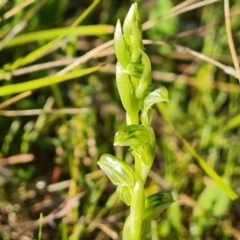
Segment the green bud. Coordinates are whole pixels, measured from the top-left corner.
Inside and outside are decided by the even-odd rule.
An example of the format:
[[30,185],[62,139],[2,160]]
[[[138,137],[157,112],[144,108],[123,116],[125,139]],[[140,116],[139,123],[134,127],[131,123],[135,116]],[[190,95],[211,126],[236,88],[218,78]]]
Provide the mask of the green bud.
[[134,3],[134,16],[135,22],[137,25],[138,29],[142,30],[141,29],[142,27],[141,26],[141,17],[139,12],[138,9],[137,3]]
[[131,61],[134,62],[139,62],[141,56],[141,52],[139,52],[139,49],[143,49],[142,39],[141,26],[141,22],[140,15],[137,8],[137,3],[133,3],[135,4],[132,4],[130,9],[125,19],[123,26],[123,31],[125,39],[130,48]]
[[117,62],[116,69],[116,80],[118,89],[122,103],[127,113],[128,124],[138,124],[138,112],[139,114],[138,105],[138,101],[135,96],[132,84],[130,80],[130,76],[128,74],[124,73],[124,69],[122,65],[118,63]]
[[[126,66],[128,67],[123,71],[129,75],[138,79],[140,79],[142,75],[144,67],[144,65],[140,63],[130,63]],[[138,81],[139,83],[139,80]]]
[[151,64],[149,59],[147,55],[144,51],[140,50],[140,51],[142,54],[142,63],[144,67],[141,78],[140,77],[138,88],[137,86],[136,93],[136,97],[138,98],[142,98],[145,94],[152,79],[151,76]]
[[132,30],[133,24],[135,21],[135,15],[137,4],[135,3],[136,4],[132,4],[125,18],[123,25],[123,30],[125,38],[129,46],[131,43],[131,39],[130,41],[131,36],[131,32]]
[[157,219],[162,212],[174,202],[173,198],[171,194],[167,192],[160,192],[149,196],[149,197],[146,198],[145,202],[144,219],[149,221]]
[[135,163],[140,165],[138,165],[139,169],[136,173],[136,175],[141,176],[142,179],[145,179],[146,175],[148,174],[153,162],[155,153],[155,135],[151,127],[146,125],[130,125],[120,129],[116,134],[114,140],[114,145],[123,146],[127,146],[131,147],[131,151],[135,159]]
[[132,27],[132,30],[130,38],[130,43],[131,61],[134,62],[139,62],[141,58],[141,51],[139,51],[143,49],[142,36],[142,34],[136,23],[134,23]]
[[114,41],[115,51],[117,59],[122,66],[125,67],[127,66],[130,61],[130,54],[126,43],[125,42],[124,35],[123,37],[121,26],[120,20],[118,20],[116,25],[114,37]]
[[138,148],[148,143],[149,143],[149,133],[147,128],[141,125],[128,125],[130,126],[126,126],[118,130],[116,134],[115,133],[114,144],[116,146],[129,146],[134,148]]
[[152,120],[153,112],[151,108],[150,109],[146,111],[147,110],[142,110],[140,117],[141,121],[144,125],[150,125]]
[[130,166],[120,159],[116,157],[109,154],[103,154],[100,159],[97,163],[104,172],[106,173],[113,184],[117,185],[130,187],[134,186],[135,182],[135,177],[133,169]]

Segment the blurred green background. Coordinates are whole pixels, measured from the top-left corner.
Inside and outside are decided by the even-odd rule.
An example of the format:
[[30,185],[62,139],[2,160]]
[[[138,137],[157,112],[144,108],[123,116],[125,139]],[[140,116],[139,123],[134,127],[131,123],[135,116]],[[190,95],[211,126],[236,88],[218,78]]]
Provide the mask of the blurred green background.
[[[125,125],[125,114],[115,85],[115,57],[112,39],[116,21],[120,18],[122,22],[133,0],[100,1],[80,0],[0,0],[0,239],[72,239],[100,240],[120,239],[123,225],[129,209],[116,197],[115,188],[96,164],[102,153],[111,153],[131,164],[133,159],[127,148],[113,148],[113,137],[118,128]],[[152,231],[145,239],[159,240],[186,239],[226,240],[240,239],[240,206],[238,196],[240,192],[240,141],[239,86],[237,66],[240,52],[239,31],[240,0],[225,1],[209,0],[202,1],[198,0],[138,0],[143,26],[143,37],[146,51],[152,63],[153,81],[161,84],[169,90],[170,102],[156,106],[152,124],[157,137],[156,158],[146,186],[146,195],[161,191],[168,191],[172,193],[176,202],[162,214],[158,221],[152,223]],[[230,49],[231,45],[235,50],[235,64]],[[226,29],[226,24],[231,28],[232,36]]]

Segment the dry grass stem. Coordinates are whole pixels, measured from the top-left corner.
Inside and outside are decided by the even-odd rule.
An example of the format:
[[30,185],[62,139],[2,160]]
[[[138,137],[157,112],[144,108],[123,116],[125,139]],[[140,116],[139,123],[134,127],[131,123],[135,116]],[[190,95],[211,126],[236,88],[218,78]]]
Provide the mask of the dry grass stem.
[[7,158],[0,158],[0,166],[5,165],[12,165],[21,164],[25,163],[32,162],[35,158],[33,154],[19,154],[17,155],[11,156]]
[[236,78],[237,78],[237,74],[235,69],[229,66],[227,66],[205,55],[201,53],[199,53],[195,51],[185,47],[178,45],[176,45],[176,50],[180,52],[190,53],[192,55],[207,62],[211,63],[224,71],[225,73],[230,75]]
[[[157,71],[153,71],[152,74],[153,80],[167,82],[175,82],[188,85],[195,87],[197,87],[202,84],[198,81],[198,79],[184,74],[180,74],[180,75],[173,73]],[[240,89],[234,84],[227,83],[223,82],[215,81],[213,85],[209,86],[210,88],[217,89],[221,91],[235,93],[240,93]],[[100,68],[100,72],[116,73],[115,72],[115,65],[110,64],[106,64],[101,70]]]
[[10,105],[19,101],[22,99],[23,99],[31,95],[32,93],[32,91],[27,91],[25,92],[24,92],[13,97],[7,100],[2,103],[0,103],[0,109],[2,109],[8,106],[10,106]]
[[4,14],[2,18],[0,18],[0,22],[5,19],[7,19],[13,16],[20,11],[35,1],[36,0],[26,0],[10,10]]
[[228,41],[229,46],[233,61],[233,63],[237,73],[237,77],[240,83],[240,70],[239,63],[237,55],[234,44],[231,30],[230,13],[229,7],[230,8],[229,4],[229,0],[224,0],[224,4],[225,22],[227,35]]
[[52,114],[70,114],[68,115],[81,114],[87,113],[91,110],[88,108],[70,108],[68,109],[46,109],[48,110],[40,109],[22,110],[0,110],[0,115],[7,117],[26,116],[30,116],[39,115],[43,113]]
[[146,30],[151,28],[155,25],[156,25],[158,21],[160,21],[168,19],[181,14],[198,8],[203,7],[208,5],[220,1],[218,0],[205,0],[207,1],[203,1],[190,5],[189,4],[193,2],[191,1],[187,2],[188,4],[189,5],[183,4],[181,2],[180,6],[176,6],[168,12],[162,16],[161,16],[157,19],[150,20],[144,23],[143,26],[143,30]]
[[67,73],[72,70],[79,65],[89,60],[97,54],[102,51],[112,46],[113,46],[114,41],[112,40],[109,41],[99,46],[88,52],[84,55],[80,57],[75,61],[71,64],[57,73],[56,75],[59,76],[64,74]]

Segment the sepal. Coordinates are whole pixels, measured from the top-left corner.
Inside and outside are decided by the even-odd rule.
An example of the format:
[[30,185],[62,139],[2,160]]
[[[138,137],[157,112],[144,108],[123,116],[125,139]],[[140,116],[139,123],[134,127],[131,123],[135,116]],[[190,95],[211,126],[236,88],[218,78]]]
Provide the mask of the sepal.
[[143,49],[142,39],[141,28],[141,22],[140,15],[137,8],[137,3],[133,3],[135,4],[132,4],[129,11],[128,12],[123,24],[123,31],[125,39],[128,45],[130,46],[131,50],[130,49],[131,61],[134,62],[139,62],[139,61],[141,57],[141,52],[139,52],[138,48]]
[[133,23],[133,26],[131,30],[132,30],[131,35],[131,39],[130,37],[131,42],[130,47],[131,57],[131,61],[134,62],[139,62],[141,58],[141,51],[138,50],[143,50],[142,36],[142,32],[141,31],[138,27],[136,23]]
[[113,184],[122,186],[133,187],[135,183],[135,175],[133,170],[130,166],[120,159],[116,157],[109,154],[103,154],[100,159],[97,163],[100,167],[107,175]]
[[117,189],[117,194],[120,199],[127,205],[130,206],[132,197],[132,188],[125,186],[121,186],[119,185]]
[[152,120],[153,112],[151,108],[147,110],[148,111],[144,110],[142,111],[140,117],[142,123],[146,125],[150,125]]
[[138,101],[135,96],[132,83],[130,81],[130,76],[126,73],[123,71],[125,70],[122,65],[118,62],[116,66],[116,78],[117,86],[120,96],[122,103],[127,113],[128,117],[128,124],[138,124],[138,112],[139,114],[138,105]]
[[142,59],[141,63],[142,63],[144,67],[141,77],[139,81],[139,84],[136,90],[136,96],[137,98],[141,98],[145,95],[150,83],[151,83],[152,78],[151,77],[151,64],[149,59],[147,55],[144,51],[140,50],[140,51],[142,55]]
[[137,8],[137,3],[133,3],[135,4],[132,4],[125,18],[123,25],[123,29],[124,35],[129,45],[130,45],[130,40],[132,32],[132,30],[135,26],[134,23],[137,23],[137,27],[140,28],[141,26],[141,22],[140,15]]
[[124,72],[133,77],[140,79],[142,75],[144,67],[144,65],[140,63],[129,63],[126,68],[125,70],[124,68]]
[[126,126],[118,130],[116,134],[115,133],[114,144],[116,146],[128,146],[134,148],[139,148],[148,143],[149,141],[150,136],[149,135],[149,129],[146,127],[142,125],[137,125],[136,124],[132,125]]
[[166,88],[162,86],[160,87],[153,85],[151,85],[148,90],[150,93],[145,97],[144,102],[144,110],[148,110],[149,109],[155,104],[161,102],[167,102],[169,101],[168,92]]
[[158,192],[160,193],[156,193],[147,197],[145,201],[145,206],[144,215],[143,219],[149,221],[157,219],[162,212],[174,202],[174,200],[171,194],[167,192]]
[[152,118],[152,109],[151,109],[154,104],[161,102],[168,102],[169,100],[168,96],[168,92],[166,88],[162,86],[160,87],[155,86],[153,85],[149,85],[147,92],[149,92],[149,93],[145,98],[143,102],[143,108],[140,117],[142,123],[148,125],[150,125]]
[[130,53],[126,43],[123,35],[122,32],[120,20],[118,20],[116,26],[114,36],[114,41],[115,51],[117,59],[122,66],[125,67],[129,64],[130,60]]

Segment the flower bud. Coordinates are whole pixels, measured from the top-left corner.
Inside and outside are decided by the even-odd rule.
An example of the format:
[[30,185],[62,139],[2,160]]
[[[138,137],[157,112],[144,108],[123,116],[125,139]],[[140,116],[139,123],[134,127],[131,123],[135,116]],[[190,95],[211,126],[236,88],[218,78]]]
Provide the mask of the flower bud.
[[125,19],[123,26],[123,31],[125,39],[130,49],[130,54],[132,63],[133,62],[139,62],[141,57],[141,52],[139,52],[139,49],[143,49],[142,39],[141,26],[141,22],[140,15],[137,8],[137,3],[133,3],[135,4],[132,4],[130,9]]
[[145,204],[144,219],[147,220],[153,220],[157,219],[162,212],[174,202],[174,200],[171,194],[167,192],[160,192],[149,196],[149,197],[146,198]]
[[117,59],[122,66],[125,67],[129,64],[130,60],[130,54],[126,43],[125,42],[124,35],[123,37],[121,26],[120,20],[118,20],[116,26],[114,36],[114,41],[115,51]]
[[135,96],[132,83],[130,81],[130,77],[126,72],[125,74],[124,69],[122,65],[118,63],[117,62],[116,71],[116,80],[118,89],[122,103],[127,113],[128,120],[128,124],[138,124],[139,119],[138,118],[138,112],[139,114],[138,106],[138,102]]
[[136,97],[138,98],[142,98],[145,94],[149,85],[150,84],[152,79],[151,78],[151,64],[149,59],[147,55],[144,51],[140,50],[140,51],[142,55],[142,63],[144,67],[141,78],[140,78],[138,86],[136,90]]

